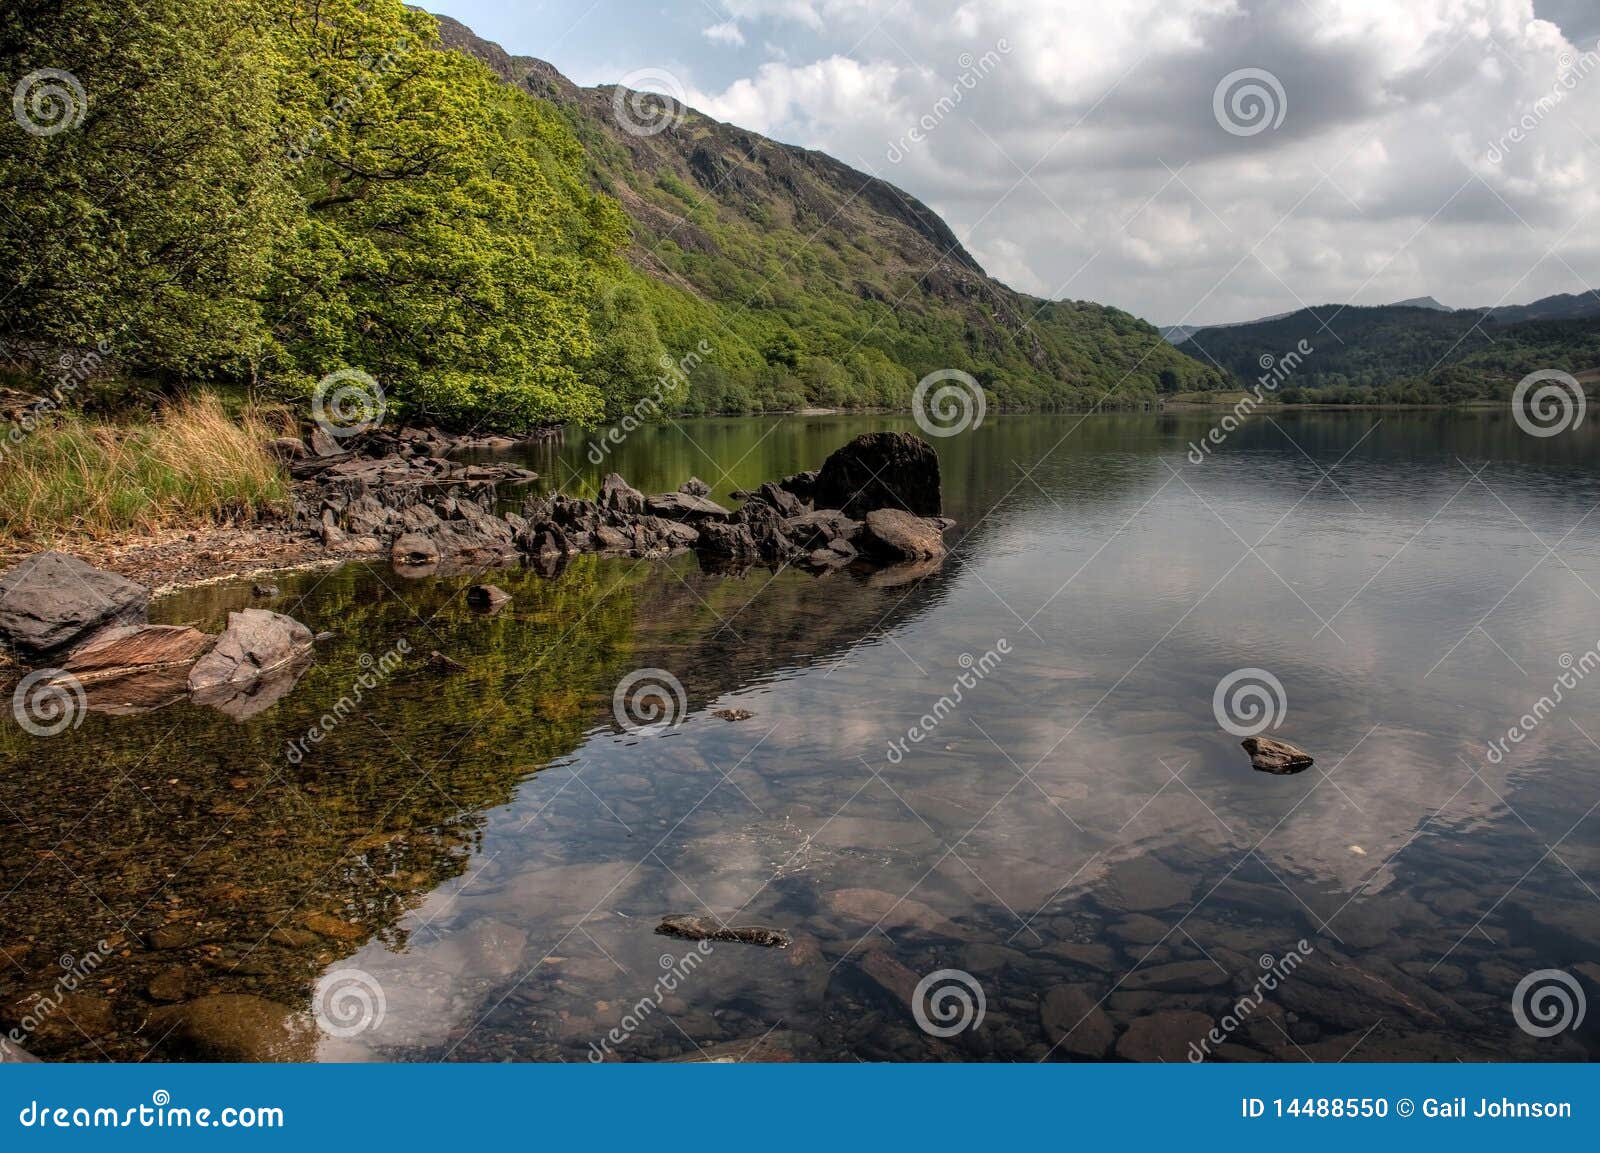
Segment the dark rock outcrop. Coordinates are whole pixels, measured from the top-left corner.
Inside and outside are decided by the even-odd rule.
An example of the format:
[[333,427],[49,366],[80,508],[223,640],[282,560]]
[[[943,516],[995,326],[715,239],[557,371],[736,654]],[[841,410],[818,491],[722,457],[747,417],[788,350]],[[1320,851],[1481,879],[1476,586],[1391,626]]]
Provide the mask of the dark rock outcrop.
[[708,917],[693,915],[673,915],[663,918],[655,930],[658,934],[691,940],[727,943],[748,943],[766,947],[787,948],[790,943],[790,936],[782,930],[757,926],[731,926]]
[[909,433],[880,433],[861,435],[829,456],[817,475],[812,500],[817,508],[834,508],[857,518],[877,508],[898,508],[918,516],[938,516],[941,510],[940,472],[937,454],[927,442]]

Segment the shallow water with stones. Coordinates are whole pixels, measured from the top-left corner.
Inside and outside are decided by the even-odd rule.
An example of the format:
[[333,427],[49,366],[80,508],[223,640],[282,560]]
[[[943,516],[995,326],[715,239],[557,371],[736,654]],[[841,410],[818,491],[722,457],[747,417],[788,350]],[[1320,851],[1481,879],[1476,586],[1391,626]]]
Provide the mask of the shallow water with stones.
[[[383,564],[283,576],[270,606],[336,635],[282,699],[243,721],[183,703],[129,716],[97,712],[50,740],[0,727],[0,1023],[10,1030],[72,962],[109,946],[90,976],[22,1043],[47,1059],[183,1058],[161,1006],[240,992],[307,1016],[354,970],[383,1006],[358,1029],[304,1034],[288,1057],[398,1060],[759,1058],[1184,1060],[1222,1019],[1232,1020],[1210,1060],[1583,1059],[1597,1052],[1597,1020],[1542,1040],[1517,1028],[1511,998],[1527,973],[1553,967],[1600,993],[1600,677],[1580,683],[1496,763],[1487,750],[1600,641],[1600,472],[1593,429],[1535,440],[1500,413],[1335,412],[1257,417],[1196,464],[1188,449],[1212,424],[1207,414],[992,416],[977,430],[938,442],[954,555],[935,573],[703,573],[691,555],[660,562],[579,557],[556,574],[494,572],[514,603],[489,617],[463,603],[473,572],[405,581]],[[809,466],[861,430],[913,427],[899,416],[777,416],[688,422],[642,430],[598,465],[582,436],[525,450],[549,483],[582,494],[613,467],[648,492],[701,475],[717,496]],[[1217,683],[1239,669],[1267,669],[1284,688],[1279,736],[1315,754],[1315,768],[1289,778],[1257,774],[1212,707]],[[411,658],[295,764],[285,750],[400,641],[418,656],[438,648],[468,667],[446,678]],[[613,690],[631,671],[665,669],[684,685],[680,724],[627,732],[613,716]],[[914,983],[945,968],[982,993],[983,1020],[944,1038],[918,1026]],[[789,949],[676,941],[652,930],[674,912],[787,930]],[[215,629],[252,594],[244,581],[159,600],[152,617]],[[1003,638],[1008,651],[930,727],[921,719]],[[1238,1013],[1238,999],[1293,953],[1292,970],[1258,1007]]]

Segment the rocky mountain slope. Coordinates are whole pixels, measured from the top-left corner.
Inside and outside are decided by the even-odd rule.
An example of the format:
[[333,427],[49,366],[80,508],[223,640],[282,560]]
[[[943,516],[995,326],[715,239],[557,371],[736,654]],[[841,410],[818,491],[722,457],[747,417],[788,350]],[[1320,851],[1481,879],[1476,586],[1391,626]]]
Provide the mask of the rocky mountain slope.
[[664,342],[679,355],[705,339],[712,351],[692,376],[702,407],[716,407],[718,387],[746,381],[789,402],[904,404],[916,379],[939,368],[971,371],[999,407],[1089,405],[1110,393],[1109,404],[1145,403],[1157,392],[1220,384],[1220,373],[1167,347],[1155,328],[1120,310],[1089,303],[1044,301],[1012,290],[989,276],[936,213],[901,190],[821,153],[787,145],[715,120],[667,98],[621,91],[611,87],[579,88],[545,61],[511,55],[452,19],[438,18],[444,43],[483,61],[505,81],[522,87],[562,110],[587,152],[593,183],[619,200],[634,226],[629,261],[648,281],[642,290]]

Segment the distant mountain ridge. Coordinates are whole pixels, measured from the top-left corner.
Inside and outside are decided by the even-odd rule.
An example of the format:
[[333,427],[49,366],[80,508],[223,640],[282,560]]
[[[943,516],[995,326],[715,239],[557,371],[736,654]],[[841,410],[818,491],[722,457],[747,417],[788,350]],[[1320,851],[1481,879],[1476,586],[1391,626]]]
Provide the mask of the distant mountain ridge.
[[1539,369],[1558,369],[1580,376],[1600,367],[1600,294],[1548,297],[1527,305],[1477,309],[1443,309],[1433,300],[1375,307],[1325,306],[1240,325],[1214,326],[1197,330],[1177,347],[1186,354],[1204,359],[1231,375],[1235,386],[1250,387],[1262,374],[1262,365],[1271,365],[1292,350],[1302,350],[1289,377],[1275,382],[1274,390],[1289,401],[1309,392],[1316,399],[1360,404],[1375,399],[1411,403],[1452,402],[1506,398],[1519,378]]
[[[1083,407],[1110,395],[1112,405],[1152,403],[1157,392],[1220,387],[1224,374],[1175,350],[1154,327],[1124,311],[1088,302],[1048,301],[1022,294],[990,277],[936,212],[894,186],[817,151],[786,145],[705,116],[675,100],[608,86],[582,89],[545,61],[510,54],[449,17],[437,17],[444,44],[482,60],[502,79],[557,107],[584,148],[593,185],[618,200],[634,229],[628,260],[642,277],[636,291],[667,349],[677,358],[705,343],[712,349],[691,375],[691,406],[707,409],[755,405],[876,404],[904,406],[918,377],[940,369],[961,369],[976,377],[994,407]],[[631,115],[649,117],[646,125],[626,123]]]
[[[1523,305],[1457,309],[1443,304],[1431,296],[1415,297],[1378,308],[1410,308],[1449,313],[1489,314],[1502,323],[1535,320],[1578,319],[1600,315],[1600,294],[1589,291],[1584,293],[1554,295]],[[1175,345],[1181,345],[1196,334],[1211,329],[1234,328],[1271,323],[1295,315],[1300,309],[1248,321],[1219,323],[1207,325],[1175,325],[1159,326],[1163,336]],[[1311,309],[1321,315],[1353,306],[1329,304]]]

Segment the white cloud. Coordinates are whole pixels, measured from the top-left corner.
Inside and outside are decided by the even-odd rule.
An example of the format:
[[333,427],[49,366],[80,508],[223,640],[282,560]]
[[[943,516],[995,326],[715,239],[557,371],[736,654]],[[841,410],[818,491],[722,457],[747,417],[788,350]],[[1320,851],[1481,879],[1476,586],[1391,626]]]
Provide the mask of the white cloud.
[[[770,60],[717,91],[690,93],[690,101],[718,117],[791,142],[827,150],[928,200],[1004,280],[1036,292],[1071,281],[1069,294],[1117,304],[1162,322],[1236,319],[1330,301],[1370,303],[1429,293],[1455,305],[1485,305],[1600,284],[1600,245],[1584,222],[1600,205],[1600,76],[1554,24],[1535,18],[1532,0],[1224,0],[946,0],[912,6],[881,0],[731,0],[723,6],[736,20],[797,23],[823,48],[807,63],[791,38],[791,62]],[[1281,127],[1247,136],[1225,132],[1213,115],[1213,92],[1222,77],[1243,68],[1267,69],[1280,81],[1287,105]],[[1010,50],[968,87],[961,79],[1003,40]]]
[[712,42],[743,47],[746,41],[737,21],[730,20],[709,26],[702,30],[702,35]]

